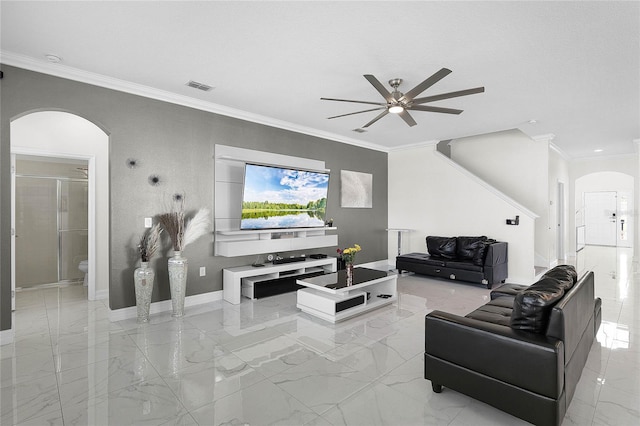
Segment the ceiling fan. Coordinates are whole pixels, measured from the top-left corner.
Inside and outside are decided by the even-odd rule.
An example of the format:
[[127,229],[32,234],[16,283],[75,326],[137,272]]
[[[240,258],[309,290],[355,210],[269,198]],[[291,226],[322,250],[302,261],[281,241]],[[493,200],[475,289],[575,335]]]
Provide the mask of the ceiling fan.
[[410,126],[414,126],[418,123],[411,117],[408,110],[453,114],[461,114],[463,110],[431,106],[421,105],[440,100],[480,93],[484,92],[484,87],[480,87],[435,95],[421,98],[415,98],[417,96],[452,72],[452,71],[446,68],[441,69],[406,93],[399,92],[398,88],[403,80],[398,78],[389,80],[389,85],[394,89],[390,93],[377,78],[372,75],[366,74],[364,76],[384,98],[386,102],[375,102],[330,98],[321,98],[321,100],[325,100],[366,104],[377,105],[378,107],[361,111],[334,116],[327,118],[331,119],[368,112],[382,110],[380,114],[363,126],[363,128],[368,127],[389,113],[397,114]]

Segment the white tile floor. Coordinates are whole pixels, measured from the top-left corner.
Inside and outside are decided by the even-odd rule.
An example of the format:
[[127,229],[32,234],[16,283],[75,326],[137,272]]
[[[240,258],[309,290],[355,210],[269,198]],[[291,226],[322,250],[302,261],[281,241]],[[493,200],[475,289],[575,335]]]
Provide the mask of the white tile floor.
[[[87,302],[83,286],[75,286],[22,292],[18,296],[15,317],[15,343],[0,347],[1,425],[122,425],[126,424],[235,425],[434,425],[513,425],[525,422],[449,389],[433,395],[430,383],[423,378],[424,315],[435,308],[464,315],[488,300],[489,291],[479,286],[441,281],[415,276],[404,276],[399,279],[400,299],[395,305],[332,326],[296,310],[294,294],[288,294],[234,306],[224,302],[187,309],[186,317],[174,320],[169,314],[154,315],[150,324],[138,326],[134,320],[110,323],[105,302]],[[629,250],[589,247],[578,254],[577,265],[596,271],[596,294],[603,298],[603,324],[563,425],[640,425],[640,293]]]

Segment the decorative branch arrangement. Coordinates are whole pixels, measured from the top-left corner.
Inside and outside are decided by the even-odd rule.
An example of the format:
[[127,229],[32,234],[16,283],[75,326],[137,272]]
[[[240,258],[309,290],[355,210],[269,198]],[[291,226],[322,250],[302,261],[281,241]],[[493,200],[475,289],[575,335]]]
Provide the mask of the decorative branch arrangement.
[[183,251],[185,247],[207,233],[211,225],[210,218],[210,211],[206,208],[201,208],[191,220],[185,226],[184,198],[181,198],[178,209],[172,212],[160,214],[158,217],[160,222],[170,237],[174,251]]
[[149,262],[157,250],[159,246],[160,240],[160,235],[162,231],[159,223],[157,223],[140,237],[140,240],[138,245],[138,249],[140,256],[142,262]]

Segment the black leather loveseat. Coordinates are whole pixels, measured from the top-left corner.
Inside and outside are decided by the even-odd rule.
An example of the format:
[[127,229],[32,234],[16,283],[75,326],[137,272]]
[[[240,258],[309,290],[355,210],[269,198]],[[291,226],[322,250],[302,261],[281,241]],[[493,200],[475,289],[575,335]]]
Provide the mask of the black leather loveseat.
[[484,236],[470,237],[449,237],[427,236],[426,241],[428,253],[413,253],[397,256],[396,261],[396,268],[400,274],[402,270],[420,274],[484,284],[490,289],[493,284],[504,282],[508,275],[508,246],[506,242],[498,242]]
[[601,301],[594,297],[594,274],[590,271],[577,280],[574,267],[564,265],[552,269],[537,282],[529,287],[506,284],[491,292],[491,301],[464,317],[435,310],[426,316],[425,341],[424,376],[431,381],[434,392],[439,393],[444,386],[475,398],[529,422],[542,425],[560,425],[573,396],[601,321]]

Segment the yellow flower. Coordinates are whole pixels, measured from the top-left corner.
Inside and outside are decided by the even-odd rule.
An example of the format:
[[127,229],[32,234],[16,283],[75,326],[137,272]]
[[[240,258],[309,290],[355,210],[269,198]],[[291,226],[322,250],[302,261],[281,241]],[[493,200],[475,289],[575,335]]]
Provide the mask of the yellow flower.
[[361,246],[357,244],[355,244],[354,247],[355,251],[357,252],[361,251]]

